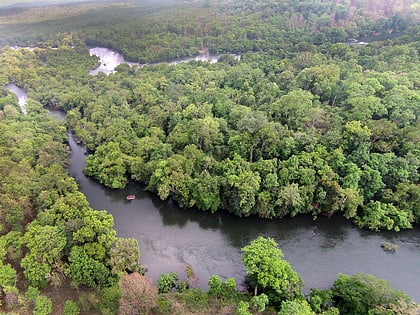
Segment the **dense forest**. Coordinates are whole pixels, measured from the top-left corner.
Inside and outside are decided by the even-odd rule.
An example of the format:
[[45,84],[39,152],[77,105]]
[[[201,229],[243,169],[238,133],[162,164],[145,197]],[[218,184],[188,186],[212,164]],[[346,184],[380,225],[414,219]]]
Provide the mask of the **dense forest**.
[[[88,151],[85,173],[110,188],[121,189],[130,181],[138,181],[163,200],[172,199],[181,207],[192,207],[209,212],[228,211],[240,217],[255,215],[268,220],[308,213],[312,217],[342,215],[361,227],[377,231],[409,229],[420,221],[420,121],[419,8],[415,1],[269,1],[206,1],[89,3],[41,8],[0,9],[0,87],[12,83],[28,91],[27,116],[21,113],[15,97],[3,87],[0,91],[0,195],[0,305],[4,310],[21,314],[77,313],[128,314],[231,314],[416,314],[415,306],[405,294],[391,289],[387,283],[368,275],[339,275],[331,290],[313,290],[306,297],[302,293],[302,279],[284,259],[274,240],[259,238],[242,249],[250,292],[238,292],[234,278],[210,277],[208,293],[193,287],[194,266],[185,269],[189,279],[184,283],[176,273],[162,275],[155,287],[143,274],[137,240],[118,238],[113,227],[113,218],[104,211],[93,210],[66,170],[68,160],[67,125]],[[150,64],[142,66],[119,65],[113,74],[89,75],[89,70],[98,66],[98,57],[88,55],[91,46],[103,46],[119,51],[129,60]],[[171,65],[163,61],[204,52],[224,53],[216,63],[198,61]],[[66,111],[67,123],[61,123],[49,117],[44,105]],[[371,37],[369,45],[352,45],[352,39]],[[14,45],[33,48],[10,48]]]

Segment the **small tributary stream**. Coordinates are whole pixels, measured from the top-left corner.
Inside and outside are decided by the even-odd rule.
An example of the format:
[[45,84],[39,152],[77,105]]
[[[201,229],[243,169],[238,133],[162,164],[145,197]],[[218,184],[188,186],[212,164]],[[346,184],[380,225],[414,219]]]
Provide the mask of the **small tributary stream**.
[[[301,216],[272,221],[255,218],[238,218],[226,213],[209,214],[195,209],[180,209],[175,205],[160,200],[155,196],[145,191],[142,185],[131,183],[123,190],[110,190],[84,175],[82,171],[85,164],[85,149],[77,144],[69,132],[69,144],[71,148],[71,162],[68,168],[70,175],[74,177],[94,209],[105,209],[113,215],[117,232],[120,237],[132,237],[138,240],[141,251],[141,263],[148,267],[147,275],[156,281],[162,272],[178,271],[182,276],[186,264],[191,265],[199,280],[199,287],[207,288],[207,278],[215,273],[223,277],[234,277],[239,284],[245,280],[245,273],[241,260],[241,248],[260,235],[272,237],[278,242],[285,258],[304,279],[306,293],[312,287],[323,289],[331,287],[338,273],[353,274],[360,272],[369,273],[389,281],[394,288],[404,291],[416,301],[420,301],[420,231],[418,227],[409,231],[376,233],[359,229],[341,217],[323,218],[314,221],[308,216]],[[400,246],[395,254],[384,252],[380,246],[384,240]],[[8,89],[19,96],[26,95],[25,91],[9,84]],[[125,200],[127,194],[135,194],[137,198],[131,201]]]

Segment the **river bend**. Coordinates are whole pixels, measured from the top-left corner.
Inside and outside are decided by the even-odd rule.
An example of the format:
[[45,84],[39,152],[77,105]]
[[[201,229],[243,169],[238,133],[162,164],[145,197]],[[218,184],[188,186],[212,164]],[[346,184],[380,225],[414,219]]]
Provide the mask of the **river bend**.
[[[238,218],[226,213],[211,214],[194,209],[181,209],[145,191],[142,185],[131,183],[123,190],[111,190],[84,175],[82,171],[85,164],[85,148],[76,144],[73,136],[69,133],[69,144],[71,148],[71,162],[68,168],[69,174],[75,178],[80,188],[94,209],[105,209],[114,216],[116,231],[120,237],[132,237],[138,240],[141,251],[141,263],[148,267],[147,275],[155,281],[162,272],[178,271],[182,277],[186,264],[191,265],[199,280],[199,287],[207,288],[207,279],[213,274],[217,274],[224,278],[233,276],[239,284],[245,281],[245,271],[241,261],[241,248],[260,235],[272,237],[278,242],[285,258],[302,277],[305,283],[304,291],[308,292],[311,287],[322,289],[331,287],[338,273],[353,274],[360,272],[369,273],[389,281],[393,288],[404,291],[416,301],[420,301],[420,227],[408,231],[375,233],[370,231],[360,230],[340,216],[335,216],[330,219],[321,217],[315,222],[308,216],[301,216],[279,220],[263,220],[256,218]],[[400,246],[394,255],[382,250],[381,245],[385,240]],[[26,95],[25,91],[15,86],[8,85],[6,89],[17,94],[20,100]],[[131,201],[125,200],[127,194],[136,194],[137,198]]]

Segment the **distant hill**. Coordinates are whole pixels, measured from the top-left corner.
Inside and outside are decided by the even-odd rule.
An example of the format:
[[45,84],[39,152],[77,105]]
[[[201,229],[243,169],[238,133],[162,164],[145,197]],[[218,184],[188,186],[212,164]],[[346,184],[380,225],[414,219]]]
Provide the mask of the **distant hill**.
[[[394,15],[398,12],[403,13],[409,12],[419,6],[418,1],[414,0],[350,0],[350,6],[352,13],[357,13],[358,10],[363,10],[363,13],[373,18],[390,17]],[[345,0],[335,0],[336,3],[348,3],[349,1]]]
[[2,0],[0,6],[0,8],[8,8],[23,7],[44,6],[69,3],[83,2],[87,1],[89,0],[28,0],[16,2],[16,0]]

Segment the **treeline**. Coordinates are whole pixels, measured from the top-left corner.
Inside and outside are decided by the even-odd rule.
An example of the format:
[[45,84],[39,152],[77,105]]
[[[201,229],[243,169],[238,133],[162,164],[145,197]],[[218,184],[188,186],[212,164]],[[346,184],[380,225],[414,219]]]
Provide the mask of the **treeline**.
[[[89,46],[101,46],[110,48],[121,53],[129,60],[143,63],[159,61],[194,55],[203,50],[207,50],[213,53],[242,53],[252,51],[276,51],[286,55],[290,52],[301,51],[305,45],[343,42],[348,39],[379,34],[398,33],[417,23],[419,17],[414,0],[408,0],[396,3],[388,1],[373,4],[363,1],[336,1],[329,3],[320,0],[314,1],[237,1],[160,2],[152,2],[113,4],[86,4],[75,6],[53,7],[48,14],[37,8],[31,8],[12,17],[5,10],[5,16],[0,18],[2,38],[3,42],[23,46],[39,46],[41,41],[44,47],[57,47],[63,37],[73,32]],[[23,23],[13,23],[20,18]]]

